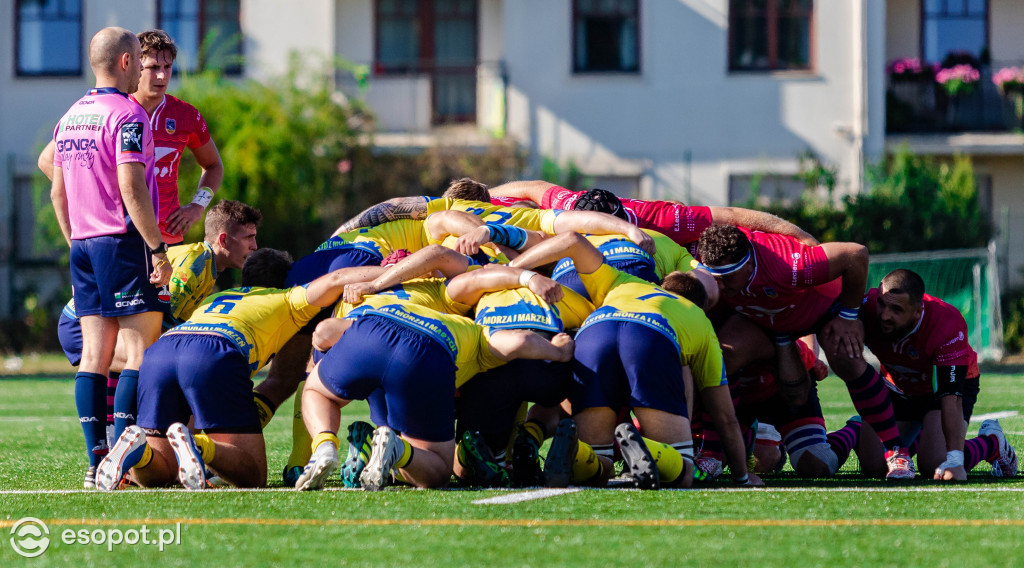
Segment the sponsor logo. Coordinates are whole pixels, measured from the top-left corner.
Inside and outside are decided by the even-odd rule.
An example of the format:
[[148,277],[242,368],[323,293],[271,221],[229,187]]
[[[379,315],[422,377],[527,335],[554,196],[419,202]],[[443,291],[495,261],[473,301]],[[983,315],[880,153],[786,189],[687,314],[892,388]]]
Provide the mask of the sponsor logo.
[[33,517],[24,517],[15,523],[10,532],[10,543],[17,554],[26,558],[33,558],[41,555],[46,551],[50,542],[48,526],[42,521]]
[[171,295],[167,286],[165,284],[158,292],[158,300],[165,303],[169,303]]
[[63,122],[60,130],[68,130],[75,126],[101,126],[105,123],[106,116],[102,114],[77,114],[67,116]]
[[121,137],[120,151],[125,152],[142,153],[143,149],[142,144],[143,126],[141,122],[130,122],[122,125],[120,129],[120,139]]
[[115,307],[119,308],[137,306],[145,303],[140,290],[130,290],[123,292],[116,292],[114,295],[115,303]]
[[176,130],[176,120],[168,117],[165,121],[165,129],[168,134],[174,134]]
[[85,423],[98,422],[98,418],[94,416],[84,416],[79,418],[80,419],[80,423]]
[[120,412],[114,412],[113,414],[114,418],[119,419],[127,419],[134,420],[135,416],[134,415],[130,413]]
[[957,336],[951,339],[945,343],[941,346],[943,348],[948,347],[960,341],[964,340],[964,335],[962,331],[960,331]]
[[88,138],[80,138],[78,139],[64,139],[56,141],[56,150],[59,152],[86,151],[98,151],[98,147],[96,144],[95,140]]
[[791,256],[791,264],[792,276],[791,285],[796,286],[798,282],[799,262],[802,256],[800,252],[794,252]]

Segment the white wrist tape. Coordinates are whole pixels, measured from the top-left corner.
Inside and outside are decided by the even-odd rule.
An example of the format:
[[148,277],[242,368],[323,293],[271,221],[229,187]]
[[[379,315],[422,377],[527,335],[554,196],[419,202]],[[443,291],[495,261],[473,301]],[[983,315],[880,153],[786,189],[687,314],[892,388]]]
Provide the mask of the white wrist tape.
[[947,469],[964,465],[964,455],[963,451],[956,450],[952,451],[947,451],[946,460],[942,465]]
[[539,273],[529,270],[524,270],[519,277],[519,284],[523,287],[527,287],[530,280]]
[[192,199],[191,203],[199,205],[205,209],[210,203],[214,195],[212,191],[204,187],[200,187],[197,191]]

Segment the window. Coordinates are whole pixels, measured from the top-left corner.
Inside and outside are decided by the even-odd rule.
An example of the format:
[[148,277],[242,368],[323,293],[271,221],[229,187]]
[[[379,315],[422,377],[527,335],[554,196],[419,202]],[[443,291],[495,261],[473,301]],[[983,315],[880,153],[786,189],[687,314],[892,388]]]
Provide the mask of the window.
[[735,71],[809,70],[812,65],[812,31],[813,0],[730,0],[729,21],[729,70]]
[[762,173],[750,175],[729,175],[728,204],[735,206],[762,208],[775,204],[786,206],[792,206],[798,203],[806,189],[804,182],[795,176],[775,173]]
[[976,57],[980,57],[987,46],[988,6],[987,0],[924,0],[923,5],[922,32],[922,51],[927,62],[942,62],[949,53],[966,52]]
[[82,72],[83,49],[81,0],[17,0],[16,5],[16,74],[22,76],[80,76]]
[[177,64],[179,69],[190,72],[211,68],[222,69],[225,73],[234,75],[242,73],[242,38],[240,22],[240,0],[159,0],[158,27],[166,31],[178,46]]
[[376,0],[376,52],[375,73],[385,75],[417,75],[429,79],[432,101],[432,123],[469,122],[476,119],[476,102],[478,43],[478,0]]
[[625,72],[630,73],[639,73],[639,0],[573,0],[573,71],[579,73]]

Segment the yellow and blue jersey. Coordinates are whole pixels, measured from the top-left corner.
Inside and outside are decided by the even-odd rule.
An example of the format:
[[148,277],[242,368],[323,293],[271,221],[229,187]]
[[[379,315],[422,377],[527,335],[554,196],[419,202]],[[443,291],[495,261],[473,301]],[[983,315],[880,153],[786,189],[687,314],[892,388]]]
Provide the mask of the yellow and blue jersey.
[[392,287],[375,294],[365,296],[360,304],[353,305],[341,301],[335,309],[335,317],[345,317],[358,308],[374,309],[390,305],[409,303],[428,308],[438,312],[457,315],[467,315],[473,307],[456,302],[447,294],[447,287],[443,278],[414,279]]
[[617,270],[604,263],[599,269],[590,274],[580,274],[581,279],[595,304],[599,306],[584,323],[583,329],[598,322],[610,320],[634,322],[655,329],[670,339],[679,350],[682,363],[689,366],[693,372],[695,384],[699,389],[727,384],[725,376],[721,349],[711,323],[701,309],[687,300],[641,279]]
[[[423,220],[398,220],[371,227],[362,228],[354,231],[334,235],[318,247],[315,252],[347,247],[365,250],[384,258],[397,249],[404,249],[410,252],[415,252],[431,244],[439,244],[454,249],[456,237],[450,235],[439,241],[431,237]],[[492,247],[483,246],[480,254],[470,258],[472,264],[495,263],[508,264],[509,260],[504,254]]]
[[478,216],[487,223],[506,224],[528,230],[540,231],[550,234],[554,234],[554,221],[560,210],[548,210],[504,207],[481,202],[448,198],[428,198],[427,209],[428,216],[436,212],[447,210],[463,211]]
[[552,333],[578,329],[595,308],[589,301],[570,289],[563,287],[564,297],[554,304],[549,304],[526,287],[519,287],[485,294],[477,301],[475,319],[477,324],[487,327],[491,332],[501,329],[528,329],[546,331]]
[[172,266],[173,272],[169,285],[170,297],[170,309],[169,318],[174,326],[189,318],[197,306],[212,292],[218,273],[215,260],[215,255],[210,245],[203,241],[198,243],[170,247],[167,253],[168,259]]
[[247,357],[253,374],[268,363],[270,359],[294,334],[319,313],[320,308],[308,303],[305,285],[286,289],[258,288],[234,288],[210,296],[196,308],[189,320],[171,329],[167,334],[188,333],[202,333],[219,335],[228,339]]
[[[673,271],[687,272],[693,268],[694,260],[689,252],[666,235],[649,229],[641,229],[652,237],[656,247],[656,253],[652,256],[622,234],[599,235],[587,234],[583,236],[602,253],[606,262],[613,265],[620,264],[635,266],[651,266],[659,281]],[[570,258],[563,258],[556,265],[551,276],[556,279],[576,268]]]
[[362,304],[351,310],[345,318],[354,320],[367,315],[382,317],[419,332],[433,339],[446,348],[451,355],[457,368],[456,379],[456,387],[460,386],[478,373],[500,366],[506,362],[491,354],[485,329],[464,316],[442,313],[397,297],[392,297],[386,305]]

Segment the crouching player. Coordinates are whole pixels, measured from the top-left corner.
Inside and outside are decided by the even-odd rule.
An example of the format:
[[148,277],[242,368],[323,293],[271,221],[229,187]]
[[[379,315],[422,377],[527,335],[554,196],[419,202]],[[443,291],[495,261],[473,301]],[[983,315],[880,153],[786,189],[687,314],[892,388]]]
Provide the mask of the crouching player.
[[[295,332],[325,307],[335,303],[347,283],[362,277],[349,271],[332,272],[307,285],[280,290],[291,262],[286,253],[263,248],[250,255],[242,269],[243,284],[254,286],[232,289],[211,296],[197,308],[189,320],[167,332],[147,352],[140,374],[138,425],[126,428],[99,467],[96,487],[105,490],[116,489],[130,467],[135,481],[144,486],[164,486],[177,478],[187,489],[205,489],[207,466],[230,484],[242,487],[266,486],[266,453],[259,415],[252,394],[252,378]],[[192,415],[195,419],[194,429],[206,432],[194,436],[184,424]],[[374,277],[379,268],[368,267]]]
[[[579,332],[574,367],[575,382],[570,397],[576,426],[565,420],[559,427],[545,465],[546,483],[551,487],[570,483],[603,484],[613,471],[612,458],[616,441],[636,487],[654,489],[662,484],[689,487],[693,478],[693,443],[690,429],[686,374],[692,369],[693,382],[721,431],[733,477],[738,484],[760,484],[760,480],[747,473],[745,450],[723,372],[721,350],[711,324],[700,308],[668,290],[679,273],[670,274],[663,288],[617,270],[606,264],[602,253],[578,233],[564,233],[535,246],[513,261],[512,265],[529,269],[569,256],[597,309],[589,316]],[[619,410],[632,409],[644,431],[643,439],[630,423],[619,423]]]
[[[488,336],[487,330],[465,317],[437,312],[394,294],[364,297],[364,305],[351,311],[341,323],[347,328],[311,373],[303,392],[303,417],[314,440],[312,458],[295,485],[298,490],[318,490],[339,465],[338,450],[339,409],[355,399],[365,400],[379,388],[385,393],[386,425],[379,426],[373,434],[370,458],[359,477],[362,488],[375,491],[390,483],[393,470],[406,481],[418,487],[439,487],[448,484],[453,473],[455,406],[455,389],[476,374],[516,358],[570,361],[574,344],[567,334],[558,334],[549,340],[526,330],[500,330]],[[338,320],[328,320],[320,324],[338,326]]]
[[[982,461],[992,463],[992,476],[1013,477],[1017,472],[1017,458],[1013,447],[1009,445],[997,420],[987,420],[982,423],[978,437],[965,442],[966,428],[979,392],[980,376],[976,354],[967,341],[968,329],[962,314],[948,303],[926,294],[923,280],[911,270],[898,269],[885,276],[878,287],[868,291],[860,316],[865,328],[865,343],[879,359],[883,376],[890,391],[902,445],[909,447],[916,440],[919,471],[932,473],[935,480],[964,480],[969,470]],[[883,470],[881,451],[871,435],[861,436],[860,459],[864,474],[875,476]],[[865,432],[870,430],[870,425],[864,423]]]

